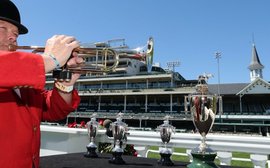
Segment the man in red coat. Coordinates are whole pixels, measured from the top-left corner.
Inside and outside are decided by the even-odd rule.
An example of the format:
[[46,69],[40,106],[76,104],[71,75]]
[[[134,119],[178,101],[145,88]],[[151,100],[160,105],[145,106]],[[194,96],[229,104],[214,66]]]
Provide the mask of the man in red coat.
[[[44,120],[49,121],[64,119],[68,114],[76,109],[80,101],[77,91],[72,88],[80,74],[73,74],[72,79],[68,82],[62,82],[56,81],[53,89],[48,91],[44,90],[45,82],[45,73],[50,72],[55,68],[61,67],[67,63],[75,66],[81,63],[83,60],[73,53],[73,49],[79,47],[79,42],[71,36],[59,35],[54,36],[47,41],[45,48],[44,54],[40,55],[23,52],[12,52],[8,51],[8,45],[17,45],[17,39],[20,34],[26,34],[28,31],[26,27],[21,24],[19,11],[15,5],[10,0],[1,0],[0,3],[0,168],[39,168],[40,134],[40,122]],[[70,55],[75,56],[68,61]]]

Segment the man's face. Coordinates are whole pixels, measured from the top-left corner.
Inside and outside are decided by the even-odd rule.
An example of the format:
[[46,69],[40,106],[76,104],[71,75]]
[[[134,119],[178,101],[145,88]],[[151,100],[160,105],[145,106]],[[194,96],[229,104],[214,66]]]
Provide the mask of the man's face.
[[19,34],[18,29],[16,26],[6,21],[2,20],[0,20],[0,50],[8,50],[8,45],[12,44],[13,45],[17,45],[17,39]]

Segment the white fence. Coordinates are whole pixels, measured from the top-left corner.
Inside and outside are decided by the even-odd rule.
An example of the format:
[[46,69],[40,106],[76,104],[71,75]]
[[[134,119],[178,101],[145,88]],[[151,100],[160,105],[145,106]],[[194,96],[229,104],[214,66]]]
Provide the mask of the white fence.
[[[207,143],[213,150],[228,153],[236,151],[250,153],[252,162],[259,167],[263,167],[267,161],[268,157],[266,156],[270,154],[270,138],[268,137],[256,136],[242,135],[208,134],[207,137]],[[89,142],[87,135],[87,130],[80,128],[70,128],[57,126],[53,126],[41,125],[41,156],[66,153],[85,152],[86,150],[86,146]],[[142,148],[137,148],[140,152],[145,154],[147,152],[148,146],[161,146],[163,145],[161,141],[159,132],[149,131],[136,131],[130,130],[128,137],[127,135],[128,143]],[[167,146],[171,148],[175,148],[177,147],[191,149],[197,147],[200,142],[201,138],[199,134],[183,133],[177,133],[173,134],[170,142]],[[105,134],[105,130],[98,130],[98,134],[96,138],[96,142],[107,142],[111,143],[113,139],[109,139]],[[231,157],[228,159],[232,159]]]

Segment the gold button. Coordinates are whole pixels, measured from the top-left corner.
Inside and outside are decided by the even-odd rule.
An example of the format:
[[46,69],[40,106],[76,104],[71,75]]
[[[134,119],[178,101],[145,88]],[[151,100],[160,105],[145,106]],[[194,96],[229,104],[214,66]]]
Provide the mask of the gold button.
[[38,129],[37,128],[35,125],[33,128],[34,132]]

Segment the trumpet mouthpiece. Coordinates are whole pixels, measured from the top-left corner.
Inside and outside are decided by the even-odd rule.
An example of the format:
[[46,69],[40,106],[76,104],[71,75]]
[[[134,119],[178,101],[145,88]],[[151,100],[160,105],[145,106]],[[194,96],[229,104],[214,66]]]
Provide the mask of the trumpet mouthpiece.
[[15,45],[8,45],[8,51],[16,51],[17,50],[17,46]]

